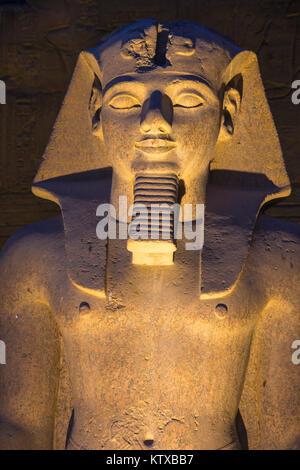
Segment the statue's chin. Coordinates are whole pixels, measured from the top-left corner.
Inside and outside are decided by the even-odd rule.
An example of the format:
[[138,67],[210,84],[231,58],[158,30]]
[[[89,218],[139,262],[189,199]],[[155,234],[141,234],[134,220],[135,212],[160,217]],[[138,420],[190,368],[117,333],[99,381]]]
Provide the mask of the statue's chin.
[[180,167],[177,162],[163,161],[150,161],[140,160],[136,160],[131,164],[131,169],[134,174],[143,173],[161,173],[165,174],[165,173],[169,174],[169,173],[178,175],[180,171]]

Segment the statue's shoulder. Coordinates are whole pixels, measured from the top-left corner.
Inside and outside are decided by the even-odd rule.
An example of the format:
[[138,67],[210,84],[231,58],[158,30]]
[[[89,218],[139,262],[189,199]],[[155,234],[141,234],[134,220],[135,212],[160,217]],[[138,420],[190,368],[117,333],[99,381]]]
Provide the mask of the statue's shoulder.
[[259,272],[264,273],[264,278],[269,278],[272,283],[276,280],[276,282],[282,282],[286,287],[289,280],[294,281],[289,284],[292,286],[296,280],[300,281],[300,225],[281,219],[262,215],[258,219],[255,229],[253,239],[250,255]]
[[255,227],[254,238],[258,244],[266,246],[268,243],[275,252],[282,249],[292,248],[296,250],[300,251],[300,225],[283,219],[262,215],[258,219]]
[[55,262],[56,259],[63,261],[64,245],[64,233],[61,215],[50,219],[29,225],[22,228],[13,234],[5,244],[0,253],[0,261],[2,266],[9,265],[11,269],[17,269],[17,272],[28,270],[29,273],[35,271],[40,273]]
[[263,237],[267,240],[281,240],[285,243],[296,243],[300,242],[300,225],[296,223],[283,219],[276,217],[272,217],[264,215],[258,216],[255,232],[255,236]]

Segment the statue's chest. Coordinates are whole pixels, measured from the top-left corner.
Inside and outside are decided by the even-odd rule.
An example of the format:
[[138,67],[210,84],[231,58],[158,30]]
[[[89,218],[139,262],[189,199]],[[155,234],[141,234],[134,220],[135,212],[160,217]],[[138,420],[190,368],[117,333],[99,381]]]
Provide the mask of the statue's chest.
[[258,315],[263,307],[263,300],[259,294],[258,286],[246,268],[232,292],[223,297],[201,298],[201,253],[196,251],[182,251],[182,255],[177,257],[173,265],[167,266],[145,266],[132,264],[130,255],[125,248],[117,244],[108,253],[106,264],[105,288],[98,292],[75,284],[66,273],[64,280],[53,289],[51,307],[56,316],[62,332],[72,352],[97,351],[103,356],[106,351],[127,351],[131,354],[132,344],[136,345],[136,351],[156,350],[159,357],[163,345],[169,344],[171,350],[182,347],[183,352],[194,345],[196,349],[201,343],[204,349],[213,343],[223,343],[225,337],[229,348],[232,341],[242,340],[251,333]]
[[[162,406],[168,416],[189,415],[195,413],[201,416],[207,413],[203,404],[203,411],[198,403],[206,404],[213,396],[225,410],[227,393],[237,395],[247,363],[251,338],[259,306],[248,284],[240,284],[234,293],[224,298],[201,301],[196,295],[192,299],[189,291],[179,290],[176,295],[177,305],[170,291],[164,292],[164,276],[155,278],[150,286],[152,291],[144,296],[132,286],[132,292],[119,298],[108,283],[107,298],[101,299],[80,290],[70,283],[57,289],[57,304],[53,305],[64,340],[66,355],[75,399],[94,411],[105,405],[106,417],[127,415],[124,410],[133,409],[142,417],[142,425],[149,414],[155,421],[157,430],[162,424],[159,415]],[[172,294],[178,289],[178,284],[172,287]]]
[[142,266],[135,266],[119,271],[110,270],[106,282],[106,293],[100,298],[73,285],[67,277],[53,292],[51,307],[63,332],[77,341],[82,341],[90,345],[93,339],[105,345],[109,338],[115,338],[114,342],[121,344],[124,338],[125,344],[129,336],[135,336],[137,342],[144,343],[151,333],[154,342],[160,335],[172,338],[177,342],[179,333],[181,339],[199,341],[210,336],[231,334],[238,335],[245,330],[252,330],[263,303],[257,291],[256,285],[244,275],[240,280],[232,293],[223,297],[200,300],[199,271],[196,266],[174,266],[152,269]]

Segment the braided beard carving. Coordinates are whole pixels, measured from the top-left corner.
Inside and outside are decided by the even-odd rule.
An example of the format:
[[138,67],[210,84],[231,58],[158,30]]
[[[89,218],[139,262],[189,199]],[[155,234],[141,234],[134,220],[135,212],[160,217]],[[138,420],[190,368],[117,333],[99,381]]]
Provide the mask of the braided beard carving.
[[137,174],[134,186],[134,211],[129,229],[129,236],[127,244],[127,249],[133,253],[132,264],[163,265],[169,265],[173,263],[173,254],[176,249],[175,239],[174,241],[175,226],[173,204],[177,204],[178,194],[178,179],[176,174]]

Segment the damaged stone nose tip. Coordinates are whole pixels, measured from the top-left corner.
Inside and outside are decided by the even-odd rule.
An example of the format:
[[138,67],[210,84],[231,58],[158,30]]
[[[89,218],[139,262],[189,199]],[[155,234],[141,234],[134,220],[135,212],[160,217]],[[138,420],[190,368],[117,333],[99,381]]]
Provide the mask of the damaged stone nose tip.
[[144,442],[145,447],[149,447],[147,448],[153,447],[154,443],[154,436],[151,434],[153,433],[147,432],[144,438],[143,444]]
[[144,445],[147,447],[153,447],[154,443],[154,440],[150,439],[146,439],[148,440],[144,440]]

